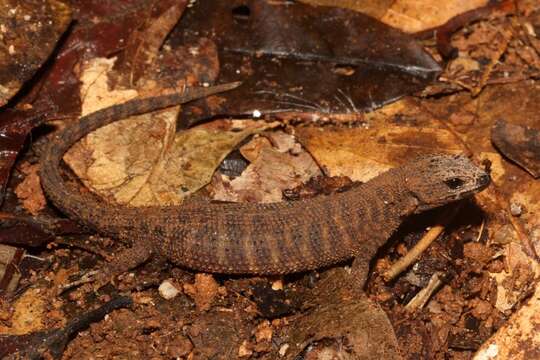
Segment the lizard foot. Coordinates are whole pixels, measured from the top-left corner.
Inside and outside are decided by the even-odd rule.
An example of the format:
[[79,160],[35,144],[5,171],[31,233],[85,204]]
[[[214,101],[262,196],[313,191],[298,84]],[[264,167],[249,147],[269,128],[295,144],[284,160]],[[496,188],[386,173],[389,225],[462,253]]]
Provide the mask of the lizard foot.
[[70,282],[66,284],[60,285],[57,291],[58,295],[59,295],[71,289],[78,287],[82,285],[91,283],[94,292],[100,289],[100,288],[113,281],[114,276],[112,276],[110,271],[97,270],[93,270],[81,274],[77,280]]
[[88,283],[92,283],[93,290],[96,291],[109,283],[113,283],[113,280],[118,276],[134,268],[148,260],[152,253],[151,248],[147,245],[141,242],[136,242],[133,246],[118,253],[106,266],[99,270],[95,270],[85,273],[77,280],[59,287],[59,293],[62,293],[68,289]]

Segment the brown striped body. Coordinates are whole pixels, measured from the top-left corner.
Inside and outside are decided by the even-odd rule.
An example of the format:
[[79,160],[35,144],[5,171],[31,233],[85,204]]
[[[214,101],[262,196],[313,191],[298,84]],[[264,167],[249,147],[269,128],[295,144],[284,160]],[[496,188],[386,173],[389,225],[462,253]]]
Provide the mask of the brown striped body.
[[[192,206],[161,208],[159,212],[148,209],[135,210],[132,215],[145,220],[141,225],[147,228],[147,232],[153,234],[156,251],[174,262],[193,269],[209,272],[244,274],[282,274],[314,269],[359,256],[369,261],[378,249],[399,225],[403,217],[415,210],[415,202],[409,201],[391,185],[371,182],[349,192],[289,203],[263,204],[209,204],[204,206]],[[376,202],[369,194],[376,194],[375,188],[384,190],[385,201],[380,196]],[[160,228],[156,232],[156,223]]]
[[235,274],[283,274],[315,269],[355,257],[362,264],[367,265],[378,249],[396,229],[405,217],[415,212],[442,205],[469,196],[486,187],[490,178],[467,159],[459,156],[439,155],[423,159],[385,173],[362,185],[346,192],[299,201],[268,204],[210,204],[136,208],[108,205],[64,182],[60,174],[59,166],[63,155],[75,142],[93,130],[119,119],[184,102],[232,88],[234,84],[214,88],[190,90],[184,94],[134,101],[99,111],[82,118],[78,123],[61,131],[48,147],[41,160],[41,180],[46,193],[56,206],[71,217],[105,234],[132,240],[133,247],[117,258],[113,264],[113,273],[121,272],[142,262],[152,253],[157,253],[178,264],[200,271]]

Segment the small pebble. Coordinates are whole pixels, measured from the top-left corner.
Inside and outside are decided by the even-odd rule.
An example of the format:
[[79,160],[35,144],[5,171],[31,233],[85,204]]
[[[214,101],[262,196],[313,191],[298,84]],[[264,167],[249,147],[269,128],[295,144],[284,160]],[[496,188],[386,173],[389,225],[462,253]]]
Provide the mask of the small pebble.
[[512,202],[510,205],[510,211],[513,216],[517,217],[521,215],[522,213],[522,205],[518,203]]
[[180,290],[175,287],[169,280],[164,280],[160,285],[158,289],[159,293],[164,299],[169,300],[174,298],[179,294]]
[[283,282],[281,279],[273,282],[271,286],[272,290],[277,291],[283,290]]
[[286,353],[289,347],[289,344],[286,343],[282,345],[279,350],[279,354],[281,357],[285,356]]
[[243,357],[250,357],[253,353],[253,351],[251,349],[251,345],[247,340],[243,340],[245,341],[240,345],[238,352],[238,357],[242,358]]

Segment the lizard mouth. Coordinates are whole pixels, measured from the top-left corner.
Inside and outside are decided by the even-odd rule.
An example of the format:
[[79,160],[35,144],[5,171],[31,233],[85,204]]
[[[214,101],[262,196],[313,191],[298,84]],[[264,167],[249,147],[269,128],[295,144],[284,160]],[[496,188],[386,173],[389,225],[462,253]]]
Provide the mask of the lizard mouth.
[[472,196],[488,187],[491,181],[488,181],[483,183],[479,186],[473,189],[461,192],[451,197],[438,201],[430,203],[425,203],[415,195],[414,196],[415,201],[416,205],[415,213],[419,213],[428,210],[433,209],[457,201],[467,198],[472,197]]
[[462,199],[468,197],[469,197],[483,190],[488,187],[491,182],[491,177],[487,174],[482,174],[476,181],[476,185],[473,189],[465,191],[461,193],[456,196],[456,200]]

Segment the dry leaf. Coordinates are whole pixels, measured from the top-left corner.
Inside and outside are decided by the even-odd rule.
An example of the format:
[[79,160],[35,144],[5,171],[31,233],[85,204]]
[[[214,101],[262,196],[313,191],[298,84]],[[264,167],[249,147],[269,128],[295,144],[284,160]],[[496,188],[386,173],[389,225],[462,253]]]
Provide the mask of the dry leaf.
[[453,17],[460,14],[486,5],[489,0],[450,0],[444,1],[422,0],[395,0],[391,6],[380,20],[385,23],[409,33],[413,33],[436,27],[443,24]]
[[521,166],[531,174],[534,178],[540,178],[540,130],[516,125],[505,122],[504,120],[498,119],[492,128],[491,134],[493,143],[505,156]]
[[[73,147],[66,155],[65,159],[86,186],[105,198],[113,198],[114,202],[136,206],[163,205],[177,205],[188,195],[199,189],[209,182],[214,171],[226,155],[240,142],[248,136],[274,125],[270,124],[245,121],[241,122],[222,122],[221,127],[203,125],[176,134],[177,107],[122,120],[102,128],[90,134]],[[133,90],[108,90],[108,74],[112,68],[115,60],[97,59],[88,64],[84,69],[81,78],[83,82],[83,115],[101,108],[123,102],[136,96],[137,92]]]
[[[296,359],[299,354],[307,354],[306,359],[313,355],[318,359],[322,358],[323,353],[337,345],[331,352],[335,356],[330,358],[344,358],[373,360],[378,359],[401,359],[395,334],[385,313],[380,306],[371,300],[360,290],[352,277],[342,268],[329,270],[326,277],[319,281],[316,286],[311,292],[312,302],[309,310],[294,319],[294,326],[287,328],[290,348],[285,357],[287,359]],[[338,346],[347,343],[346,347]]]
[[[257,139],[253,141],[261,147],[257,152],[250,150],[254,148],[253,144],[244,145],[253,153],[258,153],[258,157],[245,169],[242,175],[231,180],[227,175],[215,175],[212,185],[213,199],[223,201],[246,202],[277,202],[282,200],[282,194],[283,190],[296,187],[313,177],[321,174],[318,166],[307,152],[298,149],[294,142],[281,140],[281,150],[272,147],[266,142]],[[284,133],[280,135],[273,134],[272,136],[283,137],[293,137]],[[283,146],[289,142],[290,147]]]
[[137,83],[141,76],[145,76],[144,72],[148,70],[149,64],[153,64],[160,53],[159,50],[165,40],[183,13],[187,3],[187,1],[168,0],[168,3],[165,1],[155,3],[155,8],[166,7],[161,14],[156,18],[149,18],[149,23],[141,29],[136,29],[134,33],[130,36],[129,41],[124,54],[125,59],[128,59],[128,67],[130,71],[130,84]]
[[35,215],[46,206],[46,200],[40,185],[40,179],[38,174],[40,165],[36,164],[33,165],[26,162],[20,166],[21,172],[25,174],[24,180],[16,186],[15,192],[22,203],[25,209],[33,215]]
[[505,245],[504,252],[506,267],[507,272],[503,271],[499,273],[490,273],[490,277],[497,283],[497,294],[495,306],[498,310],[504,313],[509,313],[523,297],[523,292],[527,285],[533,283],[540,275],[540,266],[532,259],[527,256],[523,250],[521,245],[516,242],[511,242]]
[[327,176],[346,176],[355,181],[365,182],[383,172],[422,154],[445,153],[461,153],[463,149],[453,134],[445,128],[435,119],[425,116],[417,116],[414,104],[407,101],[401,101],[382,108],[370,115],[366,126],[351,129],[307,127],[297,129],[297,136],[300,141],[322,167]]
[[477,360],[506,359],[522,360],[538,358],[538,350],[540,347],[540,334],[537,330],[540,325],[540,318],[538,315],[540,312],[540,286],[537,286],[535,292],[526,305],[517,312],[488,340],[484,343],[476,353],[472,359]]

